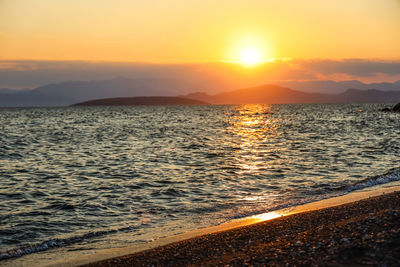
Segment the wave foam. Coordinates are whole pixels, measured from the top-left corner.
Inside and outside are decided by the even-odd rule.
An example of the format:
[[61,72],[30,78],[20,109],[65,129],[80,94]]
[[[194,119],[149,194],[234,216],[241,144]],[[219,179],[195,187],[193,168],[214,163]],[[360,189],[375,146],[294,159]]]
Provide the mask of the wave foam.
[[77,236],[73,236],[68,238],[54,239],[48,240],[41,243],[37,244],[30,245],[8,250],[8,251],[4,252],[0,252],[0,260],[2,260],[19,257],[25,255],[50,249],[80,242],[95,237],[103,236],[109,234],[113,234],[119,232],[126,232],[131,231],[137,229],[137,226],[133,226],[129,227],[126,227],[118,229],[107,230],[103,231],[90,232],[83,235]]

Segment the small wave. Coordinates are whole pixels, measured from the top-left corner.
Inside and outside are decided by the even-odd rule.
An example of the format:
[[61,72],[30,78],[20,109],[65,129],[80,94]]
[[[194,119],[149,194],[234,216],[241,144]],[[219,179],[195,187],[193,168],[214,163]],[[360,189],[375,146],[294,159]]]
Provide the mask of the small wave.
[[[315,196],[301,201],[294,201],[266,209],[257,209],[233,215],[234,214],[227,214],[224,219],[220,220],[218,224],[220,224],[233,219],[238,219],[251,216],[253,215],[276,210],[288,208],[328,198],[347,194],[353,191],[359,190],[400,180],[400,168],[395,168],[384,174],[367,178],[352,184],[338,188],[329,194]],[[123,232],[127,232],[132,231],[138,228],[138,226],[130,226],[116,229],[92,232],[77,236],[73,236],[68,238],[52,239],[39,243],[12,249],[4,252],[0,252],[0,260],[4,260],[51,249],[81,242],[88,239],[101,236]],[[164,193],[175,195],[177,192],[168,190]],[[135,240],[138,242],[149,242],[153,240]],[[209,208],[207,208],[207,212],[214,212]]]
[[393,182],[400,181],[400,168],[393,168],[388,172],[382,175],[373,176],[349,185],[338,187],[335,188],[328,193],[311,196],[305,199],[299,200],[295,200],[287,201],[282,204],[278,204],[274,206],[270,206],[269,208],[256,208],[242,212],[232,211],[232,213],[228,213],[219,220],[218,224],[225,223],[232,220],[245,218],[264,213],[269,212],[290,208],[322,200],[345,195],[354,191],[368,188]]
[[81,242],[88,239],[92,238],[120,232],[127,232],[132,231],[138,228],[137,226],[128,226],[130,227],[125,227],[117,229],[107,230],[92,232],[77,236],[73,236],[68,238],[62,238],[52,239],[36,244],[29,245],[21,247],[8,250],[4,252],[0,252],[0,261],[12,258],[20,257],[24,255],[30,254],[54,248],[68,245]]
[[398,181],[400,180],[400,168],[394,168],[389,171],[389,172],[385,173],[385,174],[367,178],[363,180],[357,182],[351,185],[344,186],[344,187],[340,189],[344,190],[347,193],[357,190],[359,190],[374,186],[388,183]]

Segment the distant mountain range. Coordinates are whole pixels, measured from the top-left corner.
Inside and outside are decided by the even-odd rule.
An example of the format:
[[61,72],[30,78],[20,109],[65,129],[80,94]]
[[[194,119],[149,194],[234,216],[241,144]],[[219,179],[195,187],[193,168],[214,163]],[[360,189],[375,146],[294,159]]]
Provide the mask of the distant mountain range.
[[342,93],[338,94],[334,94],[308,93],[291,89],[290,88],[273,85],[264,85],[262,86],[254,87],[216,94],[217,95],[210,95],[203,93],[196,93],[185,95],[185,97],[199,100],[214,104],[251,104],[255,103],[276,104],[310,103],[363,103],[386,102],[400,102],[400,91],[382,91],[373,89],[367,90],[349,89]]
[[353,89],[366,90],[372,89],[384,91],[400,91],[400,80],[392,83],[385,82],[381,83],[363,83],[357,80],[340,81],[324,80],[319,80],[317,81],[286,81],[274,82],[274,84],[305,92],[314,93],[318,93],[337,94],[342,93],[349,89]]
[[48,106],[65,106],[95,99],[126,97],[153,96],[180,96],[215,104],[269,103],[327,103],[350,102],[400,102],[400,81],[392,83],[381,83],[367,84],[356,81],[345,81],[341,82],[329,81],[301,81],[281,82],[277,85],[266,85],[224,92],[213,95],[202,93],[193,93],[193,86],[185,82],[173,79],[149,78],[134,79],[118,77],[110,80],[92,81],[75,81],[46,85],[30,90],[25,89],[16,91],[4,88],[0,90],[0,107]]

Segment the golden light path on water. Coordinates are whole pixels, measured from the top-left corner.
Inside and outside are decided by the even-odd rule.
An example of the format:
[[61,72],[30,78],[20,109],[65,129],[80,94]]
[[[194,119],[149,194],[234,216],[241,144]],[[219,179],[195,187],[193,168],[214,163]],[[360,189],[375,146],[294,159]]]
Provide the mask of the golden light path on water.
[[240,153],[236,154],[239,165],[243,172],[248,173],[253,173],[262,168],[268,168],[268,164],[264,159],[263,154],[269,152],[268,147],[266,144],[269,137],[274,137],[276,134],[277,123],[268,116],[270,112],[271,106],[267,105],[244,105],[240,107],[239,114],[233,119],[233,125],[230,130],[241,138]]
[[[279,119],[272,117],[271,105],[248,104],[239,106],[237,110],[237,115],[233,117],[229,130],[235,135],[240,137],[239,149],[235,152],[235,157],[238,169],[238,174],[243,175],[259,175],[262,170],[271,168],[268,158],[265,156],[271,153],[271,148],[268,143],[270,139],[274,138],[279,134],[277,130],[280,122]],[[245,196],[242,194],[237,196],[237,198],[246,201],[262,201],[266,204],[276,198],[276,194],[272,194],[267,191],[265,191],[261,194]],[[255,180],[243,179],[239,181],[239,185],[244,184],[254,183]]]

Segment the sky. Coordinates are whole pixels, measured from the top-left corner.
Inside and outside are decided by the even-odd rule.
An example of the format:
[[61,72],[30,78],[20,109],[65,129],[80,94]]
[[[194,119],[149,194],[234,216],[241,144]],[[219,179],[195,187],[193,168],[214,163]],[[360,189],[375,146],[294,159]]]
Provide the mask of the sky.
[[180,0],[56,0],[0,0],[0,60],[65,60],[173,63],[233,62],[240,61],[241,54],[248,48],[255,50],[261,60],[289,58],[300,59],[342,59],[353,58],[391,60],[400,60],[400,0],[338,0],[332,1],[310,0],[245,0],[204,0],[200,1]]
[[0,0],[0,88],[19,89],[72,80],[95,80],[119,76],[136,77],[157,77],[187,80],[198,78],[203,81],[211,81],[217,86],[250,86],[268,82],[292,80],[359,80],[365,82],[394,82],[400,80],[400,0],[337,0],[333,1],[313,0],[205,0],[199,1],[175,0]]

